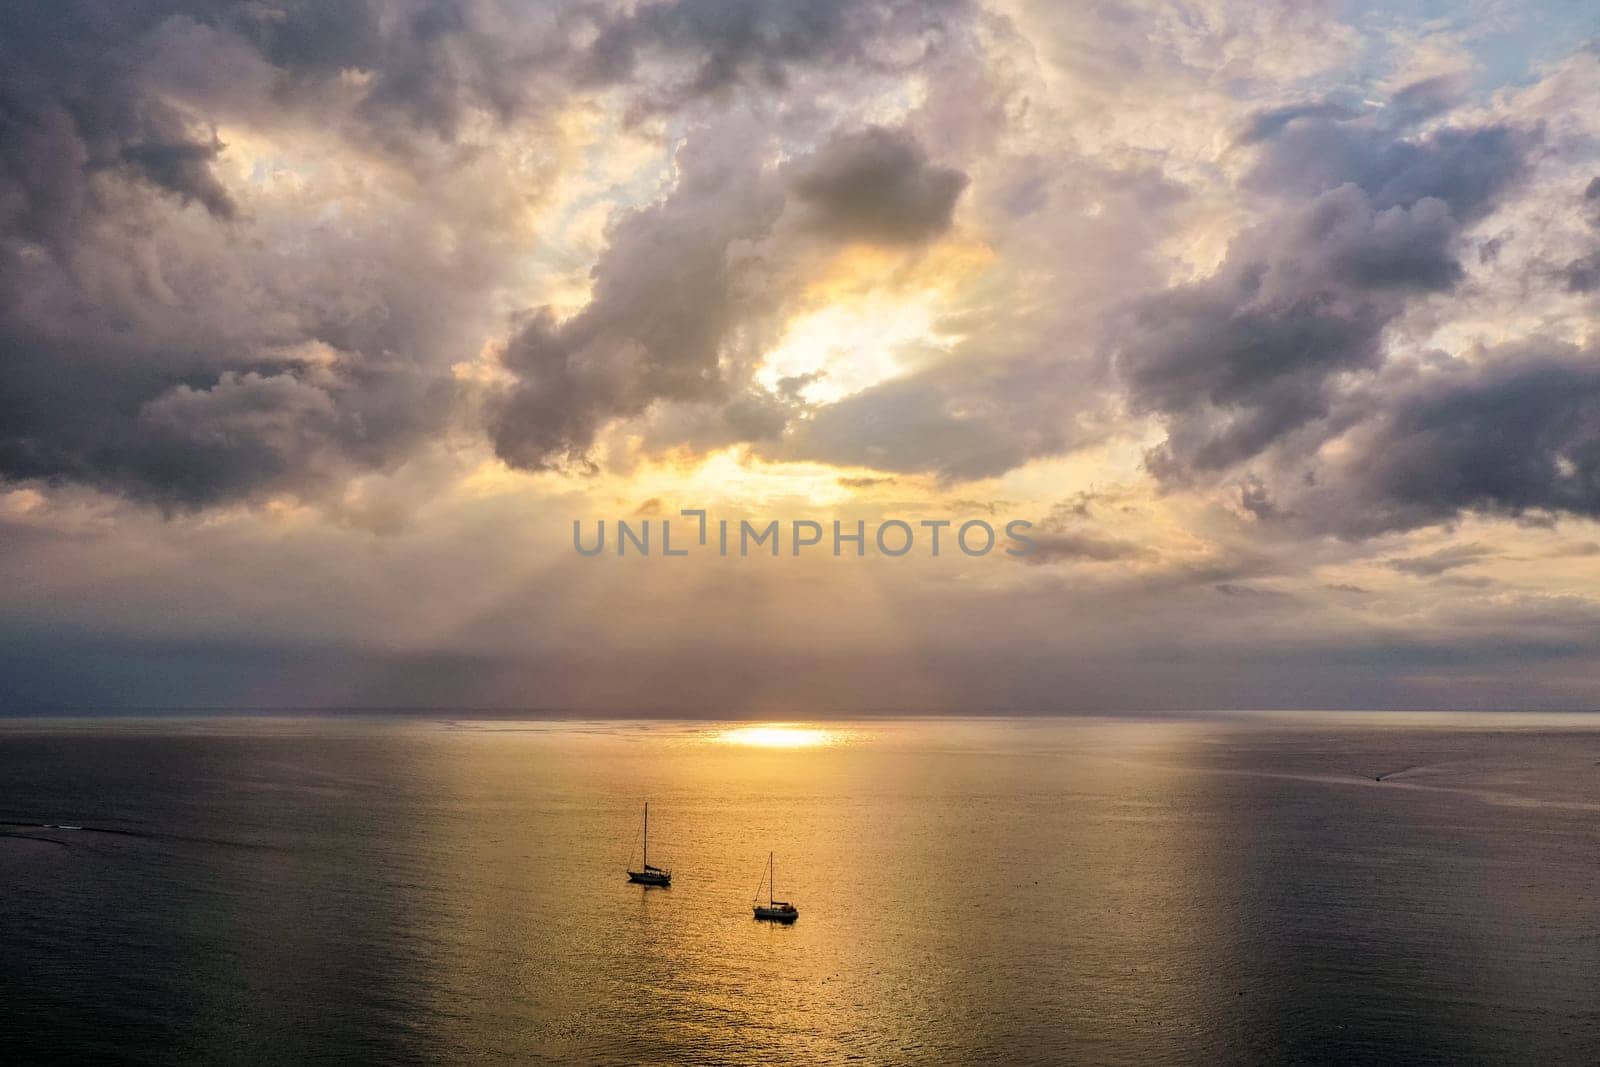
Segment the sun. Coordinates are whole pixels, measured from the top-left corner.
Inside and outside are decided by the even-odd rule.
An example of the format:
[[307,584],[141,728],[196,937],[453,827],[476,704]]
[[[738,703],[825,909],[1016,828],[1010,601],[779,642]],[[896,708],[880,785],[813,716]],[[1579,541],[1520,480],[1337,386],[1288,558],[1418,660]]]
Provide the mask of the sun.
[[767,353],[756,379],[771,391],[778,392],[785,380],[807,380],[798,390],[803,399],[812,404],[832,403],[902,374],[907,353],[922,349],[943,348],[948,342],[936,335],[937,293],[927,292],[907,297],[862,299],[835,303],[793,318],[778,346]]
[[843,735],[837,731],[805,726],[786,724],[763,724],[737,727],[717,731],[712,739],[721,743],[758,747],[794,749],[823,746],[837,743],[843,739]]

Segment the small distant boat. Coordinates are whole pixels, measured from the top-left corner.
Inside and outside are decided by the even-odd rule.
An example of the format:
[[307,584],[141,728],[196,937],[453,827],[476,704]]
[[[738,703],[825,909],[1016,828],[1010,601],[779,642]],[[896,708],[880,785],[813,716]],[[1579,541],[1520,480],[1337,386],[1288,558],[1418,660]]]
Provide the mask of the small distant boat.
[[755,919],[785,923],[793,923],[798,917],[798,908],[790,902],[774,900],[774,856],[769,851],[769,869],[762,880],[769,890],[769,898],[766,906],[759,903],[759,883],[753,906]]
[[648,802],[644,806],[644,837],[642,870],[628,870],[629,882],[650,886],[668,887],[671,883],[671,871],[648,864]]

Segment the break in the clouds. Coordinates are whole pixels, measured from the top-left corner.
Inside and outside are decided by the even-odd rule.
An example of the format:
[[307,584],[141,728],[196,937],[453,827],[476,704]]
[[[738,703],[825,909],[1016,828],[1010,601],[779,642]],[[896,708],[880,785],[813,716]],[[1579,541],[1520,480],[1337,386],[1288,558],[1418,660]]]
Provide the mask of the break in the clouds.
[[514,465],[536,469],[585,459],[601,429],[617,419],[642,416],[661,400],[715,407],[728,441],[753,441],[782,436],[792,403],[786,392],[752,393],[749,378],[777,333],[777,318],[795,300],[809,266],[852,242],[898,246],[926,241],[946,230],[966,176],[931,162],[911,134],[874,126],[828,139],[815,152],[782,165],[770,164],[773,148],[759,129],[746,126],[731,143],[709,137],[689,139],[676,155],[678,181],[671,195],[614,223],[608,247],[594,267],[592,296],[583,311],[560,323],[548,308],[538,309],[507,343],[501,363],[517,381],[493,401],[491,431],[499,455]]
[[[465,400],[451,370],[512,319],[492,299],[540,238],[507,248],[492,198],[536,197],[548,173],[526,173],[526,158],[562,152],[555,116],[604,98],[629,115],[720,93],[780,91],[791,66],[849,78],[854,71],[895,71],[928,50],[954,6],[683,2],[635,6],[454,3],[29,5],[4,15],[0,203],[5,279],[0,294],[0,473],[16,481],[76,482],[173,507],[199,507],[278,492],[313,493],[361,471],[391,467],[444,431]],[[556,373],[537,353],[536,324],[506,350],[526,352],[539,381],[486,430],[515,461],[588,446],[596,426],[675,396],[714,398],[723,338],[762,307],[727,291],[738,279],[715,245],[755,235],[763,206],[748,199],[782,192],[738,188],[755,156],[710,164],[685,160],[686,179],[666,207],[619,226],[599,304],[555,346],[612,345],[604,367]],[[947,223],[960,176],[929,166],[914,143],[868,128],[798,178],[797,193],[817,206],[817,227],[881,226],[896,240],[913,240]],[[715,130],[695,140],[722,157]],[[644,334],[647,351],[618,352]],[[646,262],[609,269],[642,251]]]
[[[896,705],[1245,703],[1438,703],[1493,692],[1516,704],[1519,664],[1544,663],[1536,703],[1581,699],[1600,602],[1584,577],[1600,505],[1600,55],[1581,11],[1473,4],[1446,16],[1304,4],[1058,4],[1029,0],[671,0],[63,3],[0,13],[0,554],[11,582],[0,619],[32,665],[0,700],[44,699],[86,677],[85,700],[141,684],[138,664],[211,662],[282,665],[316,644],[316,683],[218,682],[212,701],[405,698],[627,705],[663,688],[744,706],[797,694]],[[653,514],[717,503],[736,514],[1032,516],[1040,551],[1025,564],[908,566],[837,584],[803,568],[757,580],[694,567],[626,579],[538,551],[577,514],[633,514],[647,500]],[[698,604],[699,637],[634,623],[687,599]],[[640,665],[635,690],[609,664],[623,655]],[[420,622],[388,580],[430,607]]]

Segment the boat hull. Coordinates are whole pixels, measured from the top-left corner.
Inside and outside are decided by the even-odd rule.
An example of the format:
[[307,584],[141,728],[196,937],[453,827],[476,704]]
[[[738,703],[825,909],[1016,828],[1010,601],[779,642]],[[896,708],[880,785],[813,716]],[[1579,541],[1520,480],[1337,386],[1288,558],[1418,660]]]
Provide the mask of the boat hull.
[[663,873],[630,871],[628,875],[629,882],[648,886],[669,887],[671,883],[671,875]]
[[753,909],[755,920],[777,922],[786,924],[794,922],[798,917],[798,909],[782,909],[757,906]]

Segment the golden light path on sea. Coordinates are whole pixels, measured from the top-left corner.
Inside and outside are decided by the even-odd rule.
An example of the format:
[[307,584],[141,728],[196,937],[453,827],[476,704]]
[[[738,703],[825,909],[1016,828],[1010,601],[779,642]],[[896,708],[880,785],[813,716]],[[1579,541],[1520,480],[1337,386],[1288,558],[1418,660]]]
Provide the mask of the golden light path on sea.
[[806,748],[837,744],[847,740],[847,734],[843,731],[786,723],[746,725],[719,730],[713,734],[711,739],[720,743],[772,748]]

